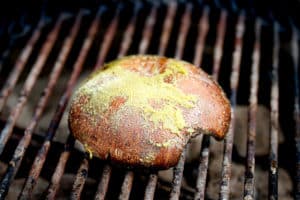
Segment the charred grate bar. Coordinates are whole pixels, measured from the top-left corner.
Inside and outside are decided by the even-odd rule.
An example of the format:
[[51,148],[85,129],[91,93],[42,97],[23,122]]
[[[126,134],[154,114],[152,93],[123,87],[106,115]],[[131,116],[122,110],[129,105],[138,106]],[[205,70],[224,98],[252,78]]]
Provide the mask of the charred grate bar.
[[249,113],[249,124],[248,128],[247,147],[247,159],[245,176],[244,195],[244,199],[255,199],[254,192],[254,184],[255,162],[255,154],[256,134],[257,124],[256,119],[258,95],[259,70],[260,50],[260,41],[261,27],[261,23],[257,18],[255,25],[255,38],[253,54],[252,60],[251,77],[251,84],[249,102],[250,102]]
[[224,150],[224,155],[222,165],[222,177],[220,191],[220,199],[229,199],[230,189],[231,166],[232,158],[233,141],[234,135],[234,127],[235,120],[234,111],[236,107],[237,97],[237,92],[239,80],[240,67],[241,61],[242,52],[243,38],[245,26],[245,18],[244,14],[240,14],[236,27],[236,31],[234,45],[233,61],[231,74],[230,77],[230,82],[231,94],[230,99],[232,110],[232,120],[230,126],[229,131],[225,139]]
[[[95,60],[93,71],[99,69],[106,61],[129,54],[155,54],[190,60],[197,66],[210,67],[212,78],[224,85],[232,106],[232,120],[228,134],[223,142],[218,142],[217,145],[223,145],[223,155],[218,175],[219,199],[230,199],[233,188],[232,177],[233,163],[244,159],[244,173],[242,186],[243,190],[240,198],[249,199],[257,199],[256,184],[256,166],[261,158],[256,158],[256,145],[260,137],[257,133],[259,122],[257,116],[263,78],[262,73],[264,69],[260,62],[265,54],[262,50],[265,28],[271,29],[273,50],[269,71],[271,75],[269,89],[270,99],[266,100],[270,109],[269,153],[268,180],[268,199],[279,199],[279,171],[281,158],[279,141],[280,128],[280,104],[285,97],[280,95],[282,84],[280,71],[281,25],[275,21],[268,25],[262,17],[249,15],[247,8],[235,13],[225,7],[219,8],[210,3],[180,2],[172,1],[163,3],[135,2],[126,1],[112,5],[108,4],[102,5],[95,11],[80,10],[71,15],[61,12],[54,22],[42,17],[30,34],[27,41],[14,62],[14,66],[7,77],[0,76],[4,84],[0,92],[0,109],[2,113],[23,74],[27,75],[19,93],[17,103],[3,120],[0,136],[0,153],[2,157],[8,157],[7,168],[1,178],[0,187],[0,199],[5,199],[16,178],[27,155],[26,150],[34,143],[35,130],[44,114],[59,79],[63,76],[64,68],[72,54],[72,48],[76,47],[78,52],[63,94],[58,102],[48,128],[26,175],[26,180],[19,195],[19,199],[31,199],[46,162],[52,159],[53,139],[56,134],[64,113],[66,113],[69,100],[88,60],[92,58]],[[111,197],[112,186],[117,194],[114,198],[131,199],[141,193],[140,198],[149,199],[160,199],[161,193],[167,193],[163,199],[203,199],[210,198],[209,189],[211,160],[215,157],[213,150],[216,144],[209,136],[199,136],[199,154],[193,172],[189,171],[188,150],[192,145],[188,144],[178,164],[173,170],[172,181],[165,183],[158,171],[142,172],[142,179],[141,173],[134,170],[125,169],[121,170],[122,176],[117,177],[118,185],[113,174],[120,173],[119,169],[95,158],[88,152],[79,152],[75,146],[76,141],[68,132],[67,138],[50,175],[48,188],[42,192],[46,199],[55,199],[60,192],[62,176],[68,172],[73,153],[80,158],[75,168],[73,184],[69,194],[69,199],[81,199],[84,195],[89,177],[93,177],[97,182],[92,195],[94,199],[106,199]],[[296,27],[293,23],[290,43],[292,63],[294,91],[292,95],[294,105],[292,118],[295,123],[295,171],[290,173],[296,175],[294,186],[295,198],[300,197],[299,142],[300,133],[299,90],[299,36]],[[31,120],[13,148],[12,155],[6,155],[10,147],[9,143],[13,138],[17,122],[29,101],[40,76],[49,64],[56,44],[60,47],[45,87],[37,103]],[[249,117],[247,139],[243,142],[247,143],[246,158],[237,158],[234,147],[237,118],[236,111],[240,103],[239,92],[248,86]],[[242,84],[241,73],[245,66],[243,60],[245,56],[252,57],[249,73],[249,85]],[[246,43],[251,31],[253,26],[252,41],[253,49],[247,51]],[[232,47],[229,65],[224,60],[229,42]],[[87,20],[89,27],[86,34],[80,33],[80,29]],[[92,175],[95,159],[99,165],[97,176]],[[1,52],[4,59],[14,49],[11,46],[9,51]],[[42,46],[38,54],[34,51],[41,42]],[[193,181],[186,186],[191,172]],[[26,73],[26,68],[33,59],[33,64]],[[84,38],[81,46],[78,41],[79,36]],[[43,29],[52,29],[47,33]],[[123,19],[126,12],[127,20]],[[1,66],[6,64],[1,62]]]
[[279,121],[278,123],[279,107],[278,105],[279,101],[279,88],[278,69],[279,61],[278,63],[279,51],[279,28],[278,24],[274,24],[274,39],[273,62],[272,77],[273,77],[271,89],[271,114],[270,112],[271,117],[270,148],[270,158],[269,181],[269,192],[270,190],[269,197],[271,199],[278,199],[278,144],[278,133]]

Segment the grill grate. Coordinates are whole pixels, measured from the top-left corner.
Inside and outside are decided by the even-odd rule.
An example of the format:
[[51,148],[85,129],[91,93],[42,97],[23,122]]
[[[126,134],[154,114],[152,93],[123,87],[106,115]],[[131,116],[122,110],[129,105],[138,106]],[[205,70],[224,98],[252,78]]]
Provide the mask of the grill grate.
[[[115,6],[101,5],[96,12],[82,9],[73,15],[61,12],[55,23],[42,16],[14,63],[14,67],[7,78],[0,74],[5,83],[1,89],[0,102],[1,113],[5,106],[31,59],[35,61],[26,77],[22,88],[19,94],[17,104],[4,119],[4,125],[1,130],[0,137],[0,155],[5,154],[8,147],[8,142],[13,139],[14,129],[19,118],[34,91],[34,87],[38,82],[38,78],[46,67],[50,63],[51,53],[57,43],[61,43],[58,55],[50,69],[49,80],[40,97],[31,120],[10,156],[7,169],[1,178],[0,187],[0,199],[5,199],[22,163],[26,157],[26,151],[32,143],[35,129],[43,116],[57,82],[62,75],[64,68],[73,54],[71,49],[76,47],[79,53],[75,60],[71,73],[62,96],[59,101],[44,138],[34,159],[26,180],[18,199],[29,199],[33,197],[33,192],[47,160],[52,159],[49,155],[53,140],[63,116],[66,112],[69,100],[89,59],[91,59],[95,44],[100,44],[97,48],[96,58],[93,71],[99,69],[105,61],[133,53],[141,54],[152,53],[163,55],[172,56],[178,59],[191,59],[196,66],[208,65],[212,66],[212,77],[223,85],[232,105],[232,121],[228,134],[223,142],[216,143],[208,136],[198,136],[201,144],[199,159],[196,165],[195,183],[190,196],[185,193],[183,187],[183,179],[185,175],[189,144],[181,156],[179,163],[173,170],[173,181],[167,187],[168,199],[200,199],[209,198],[207,191],[207,185],[210,180],[209,174],[211,150],[216,145],[223,145],[223,159],[219,176],[219,199],[230,199],[232,187],[231,185],[235,126],[236,118],[235,111],[238,104],[239,91],[247,86],[240,78],[242,67],[246,66],[243,62],[247,53],[252,55],[249,85],[249,93],[245,96],[249,97],[249,117],[247,139],[247,152],[245,160],[244,190],[243,199],[253,199],[257,198],[255,178],[256,158],[257,125],[258,121],[257,116],[260,93],[270,93],[270,98],[267,105],[270,109],[270,132],[269,167],[269,184],[268,191],[269,199],[278,199],[279,195],[278,189],[280,157],[279,147],[280,105],[285,97],[280,95],[282,84],[280,72],[281,68],[280,56],[282,27],[275,21],[268,24],[261,17],[253,17],[243,10],[237,13],[210,5],[189,2],[183,3],[172,1],[168,3],[122,2]],[[44,194],[47,199],[55,199],[61,186],[60,182],[72,157],[72,152],[82,156],[73,184],[70,195],[70,199],[80,199],[84,194],[86,182],[90,175],[90,171],[94,164],[89,153],[82,154],[75,149],[76,140],[68,133],[68,137],[60,154],[55,167],[50,175],[49,185]],[[294,116],[287,118],[295,121],[295,147],[294,172],[289,172],[296,177],[294,187],[295,197],[300,198],[300,153],[299,70],[299,38],[295,25],[292,24],[291,41],[290,39],[294,90],[291,95],[294,103]],[[261,83],[263,67],[261,63],[262,58],[263,32],[266,27],[271,29],[273,44],[273,49],[269,72],[271,73],[270,91],[261,91]],[[114,175],[118,169],[105,162],[101,163],[98,176],[99,182],[94,191],[94,199],[103,199],[108,198]],[[119,199],[129,199],[135,195],[135,181],[140,182],[140,172],[127,169],[121,172],[122,176],[118,178],[122,181],[116,190]],[[145,183],[143,198],[148,200],[157,198],[158,189],[162,184],[157,171],[141,172]],[[223,63],[227,52],[227,36],[233,28],[231,60],[226,72],[221,68],[229,63]],[[246,50],[246,34],[250,34],[248,29],[253,26],[253,50]],[[80,29],[88,21],[89,28],[81,46],[77,44],[77,38],[82,36]],[[35,55],[34,50],[40,41],[42,46],[39,52]],[[130,12],[127,24],[122,19],[123,15]],[[47,33],[43,30],[49,26],[53,29]],[[189,38],[193,37],[195,42],[191,46]],[[161,22],[161,10],[166,13]],[[65,33],[65,29],[71,26],[70,31]],[[200,13],[199,19],[195,17],[195,13]],[[158,39],[158,46],[152,47]],[[212,40],[211,31],[216,36]],[[65,35],[62,43],[60,35]],[[141,40],[137,39],[141,31]],[[216,26],[212,22],[216,19]],[[41,36],[45,34],[46,40]],[[174,42],[175,48],[171,49]],[[191,33],[193,29],[197,33]],[[1,66],[5,64],[1,60]]]

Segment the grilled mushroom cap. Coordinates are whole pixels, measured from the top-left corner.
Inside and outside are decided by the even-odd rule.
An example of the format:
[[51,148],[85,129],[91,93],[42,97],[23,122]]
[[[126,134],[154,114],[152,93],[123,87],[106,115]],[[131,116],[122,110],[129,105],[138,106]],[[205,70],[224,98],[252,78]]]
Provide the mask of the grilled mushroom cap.
[[178,161],[180,156],[190,137],[200,133],[209,134],[218,139],[223,139],[228,129],[231,115],[230,104],[219,85],[208,75],[200,69],[187,62],[159,56],[145,55],[135,55],[121,58],[107,64],[101,69],[91,74],[76,92],[71,104],[69,115],[69,126],[72,134],[96,156],[102,159],[110,159],[115,163],[136,167],[148,167],[164,169],[174,166]]

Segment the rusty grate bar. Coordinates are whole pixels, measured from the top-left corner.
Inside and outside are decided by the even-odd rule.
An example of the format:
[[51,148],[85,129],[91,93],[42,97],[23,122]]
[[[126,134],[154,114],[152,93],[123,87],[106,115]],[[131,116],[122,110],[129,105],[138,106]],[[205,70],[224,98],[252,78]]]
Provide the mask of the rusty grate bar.
[[255,26],[255,36],[254,49],[252,57],[252,65],[250,82],[251,86],[250,92],[249,103],[250,103],[248,112],[249,118],[248,130],[247,141],[247,158],[245,175],[244,190],[244,199],[250,200],[255,198],[254,187],[255,189],[254,175],[255,171],[255,156],[256,124],[257,102],[259,75],[260,46],[261,23],[260,19],[256,19]]
[[31,37],[28,41],[21,53],[15,64],[15,65],[1,91],[0,96],[0,112],[2,111],[8,97],[11,93],[17,82],[17,81],[23,70],[33,49],[34,46],[39,38],[40,37],[42,28],[45,26],[45,19],[41,18],[38,24]]
[[[185,45],[187,33],[190,27],[191,21],[190,23],[192,12],[192,8],[191,4],[187,4],[185,8],[185,11],[182,17],[178,38],[176,46],[177,46],[176,50],[177,49],[175,57],[180,60],[183,56],[183,50]],[[170,199],[175,200],[175,199],[179,199],[182,180],[184,168],[184,165],[186,157],[186,152],[188,145],[187,146],[183,152],[177,165],[174,167],[172,185],[172,189],[170,195]]]
[[68,15],[64,14],[63,13],[60,17],[51,33],[49,35],[41,51],[37,60],[31,70],[25,82],[19,97],[17,105],[14,108],[11,112],[8,118],[4,128],[2,130],[0,134],[0,153],[1,155],[7,142],[11,135],[13,128],[25,105],[27,101],[29,95],[45,63],[47,58],[50,53],[53,46],[58,36],[59,31],[64,20],[66,20]]
[[150,40],[152,36],[153,31],[153,27],[154,27],[157,15],[157,9],[158,5],[156,4],[155,3],[152,7],[151,12],[148,18],[147,19],[144,31],[143,32],[143,38],[140,43],[138,52],[140,53],[138,54],[145,54],[147,52],[149,45]]
[[141,8],[141,4],[138,2],[136,2],[134,8],[133,16],[132,17],[124,32],[123,40],[122,41],[118,56],[117,56],[118,58],[124,56],[128,50],[130,45],[132,41],[134,30],[135,32],[136,25],[137,15]]
[[222,165],[222,176],[220,188],[220,199],[225,200],[229,200],[230,190],[231,169],[232,157],[232,153],[234,133],[235,121],[234,111],[236,106],[238,85],[239,81],[240,67],[242,55],[243,41],[243,37],[245,30],[245,17],[243,12],[239,16],[236,26],[236,31],[235,35],[234,48],[233,58],[232,71],[230,77],[230,82],[231,94],[230,98],[231,106],[231,122],[229,130],[225,139],[224,148],[224,155]]
[[88,175],[88,171],[89,163],[87,158],[84,158],[77,173],[77,175],[75,181],[73,185],[72,191],[70,197],[71,200],[80,200],[81,193],[83,189],[86,178],[87,180]]
[[178,163],[174,168],[173,172],[172,189],[170,195],[170,200],[178,200],[180,196],[180,191],[182,180],[184,168],[184,165],[186,156],[186,152],[187,148],[186,148],[181,155],[180,159]]
[[295,129],[295,133],[296,153],[296,186],[295,195],[296,199],[300,199],[300,113],[299,102],[300,98],[299,93],[299,76],[298,78],[299,72],[299,49],[298,44],[299,38],[298,33],[295,27],[293,27],[293,32],[291,44],[292,51],[292,55],[294,67],[294,91],[295,95],[294,100],[294,111]]
[[150,174],[149,177],[146,187],[144,197],[145,200],[150,200],[154,199],[154,196],[157,183],[158,177],[157,172]]
[[159,55],[165,55],[166,49],[170,36],[173,25],[174,20],[177,8],[177,4],[175,1],[171,1],[168,7],[167,14],[165,18],[164,24],[163,27],[163,31],[160,40],[160,46],[158,52]]
[[213,66],[212,77],[217,81],[219,76],[219,72],[221,64],[221,61],[223,53],[223,48],[225,39],[226,25],[227,15],[227,11],[223,10],[222,9],[219,22],[217,28],[217,34],[216,41],[214,49]]
[[[194,197],[194,199],[204,199],[205,192],[205,188],[207,176],[209,157],[210,153],[209,149],[210,145],[210,136],[204,134],[202,142],[201,149],[200,161],[198,169],[198,174],[196,186],[196,191]],[[213,71],[212,76],[216,81],[218,80],[221,61],[223,53],[223,48],[225,37],[226,28],[227,12],[224,10],[222,10],[221,13],[217,28],[217,34],[216,41],[214,49],[213,66]]]
[[121,192],[119,196],[119,199],[122,200],[128,200],[130,195],[131,190],[134,177],[134,173],[132,171],[128,171],[125,175],[125,177],[121,188]]
[[70,136],[68,139],[67,143],[65,145],[64,150],[61,155],[59,159],[59,161],[54,172],[52,176],[51,181],[48,187],[46,199],[49,200],[54,200],[58,189],[59,189],[60,183],[61,178],[64,172],[66,164],[70,156],[70,152],[73,148],[75,140],[74,138]]
[[190,27],[191,21],[192,4],[190,3],[186,5],[185,11],[182,17],[180,27],[179,35],[178,37],[176,50],[175,54],[175,58],[177,58],[179,59],[183,57],[183,53],[185,44],[185,42],[189,27]]
[[119,20],[119,16],[122,6],[122,4],[119,4],[116,10],[116,12],[114,18],[108,28],[103,40],[102,49],[99,53],[97,62],[94,68],[100,68],[104,62],[105,60],[105,58],[113,40],[114,36],[115,35]]
[[150,200],[154,199],[155,190],[158,178],[157,175],[157,173],[154,173],[149,175],[149,178],[145,191],[144,199],[146,200]]
[[198,169],[198,173],[196,187],[196,191],[194,197],[194,199],[204,199],[207,174],[208,167],[209,153],[210,140],[209,136],[204,136],[202,140],[201,152],[200,157],[200,163]]
[[209,12],[210,10],[208,6],[205,6],[203,10],[203,13],[201,18],[200,19],[198,27],[198,35],[197,39],[196,44],[194,63],[195,66],[200,66],[202,62],[202,56],[204,48],[206,36],[208,32],[209,28]]
[[33,131],[41,117],[43,112],[52,93],[52,91],[56,83],[58,78],[60,75],[67,57],[70,51],[75,38],[79,30],[80,25],[83,12],[81,12],[78,16],[74,25],[70,33],[70,36],[66,38],[61,51],[52,71],[50,75],[49,81],[46,87],[43,92],[43,96],[41,96],[32,119],[30,123],[26,129],[24,135],[20,141],[8,166],[7,172],[1,182],[0,187],[0,199],[6,195],[9,186],[12,180],[16,174],[23,159],[26,149],[30,143]]
[[270,124],[271,122],[270,141],[270,153],[269,157],[270,161],[269,176],[269,199],[275,200],[278,199],[278,131],[279,123],[278,119],[279,113],[279,80],[278,76],[279,54],[279,25],[276,23],[274,26],[274,35],[273,42],[274,40],[273,53],[273,62],[272,77],[271,96],[271,100],[270,105],[271,109],[270,114],[271,119]]
[[74,87],[82,69],[83,63],[85,59],[92,44],[92,42],[98,30],[98,26],[101,15],[103,11],[103,7],[100,7],[96,17],[91,26],[88,35],[85,40],[79,55],[73,67],[73,71],[67,85],[66,91],[60,100],[54,115],[52,119],[48,128],[47,133],[45,140],[36,157],[33,164],[28,177],[23,188],[22,192],[19,197],[21,199],[28,199],[32,194],[33,188],[34,188],[44,163],[50,147],[52,138],[53,138],[57,129],[63,113],[65,109]]
[[104,200],[105,198],[106,193],[108,188],[108,185],[110,180],[112,169],[110,165],[105,165],[103,169],[103,170],[100,182],[98,185],[97,191],[95,196],[95,200]]

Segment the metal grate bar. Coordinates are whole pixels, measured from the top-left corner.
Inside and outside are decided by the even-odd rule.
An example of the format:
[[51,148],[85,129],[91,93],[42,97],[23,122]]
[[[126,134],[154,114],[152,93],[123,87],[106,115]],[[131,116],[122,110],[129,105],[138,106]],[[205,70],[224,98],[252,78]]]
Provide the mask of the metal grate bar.
[[220,192],[220,199],[225,200],[229,200],[230,188],[231,170],[232,156],[233,140],[234,136],[235,118],[234,113],[236,105],[238,85],[239,81],[240,67],[242,55],[243,41],[243,37],[245,29],[245,17],[243,12],[239,16],[236,26],[236,31],[235,35],[234,48],[233,58],[232,71],[230,77],[230,82],[231,94],[230,98],[231,106],[231,122],[229,130],[225,139],[224,150],[224,155],[222,165],[222,176]]
[[205,6],[203,10],[203,13],[200,19],[198,27],[198,35],[197,39],[196,44],[194,63],[195,66],[200,66],[202,62],[202,56],[204,48],[206,36],[209,29],[209,10],[210,10],[208,6]]
[[129,198],[132,187],[133,180],[134,178],[134,173],[132,171],[128,171],[125,175],[125,177],[121,188],[121,192],[119,196],[119,199],[122,200],[128,200]]
[[47,58],[50,53],[53,46],[58,36],[59,31],[63,22],[66,19],[67,15],[63,13],[60,17],[51,33],[48,36],[47,40],[44,45],[38,58],[31,70],[25,82],[19,97],[17,105],[14,108],[11,112],[5,125],[0,134],[0,153],[1,155],[7,142],[10,137],[15,124],[23,109],[28,99],[28,97],[37,79],[37,78],[41,71],[45,63]]
[[149,175],[149,179],[146,187],[144,198],[146,200],[150,200],[154,199],[155,190],[158,178],[157,175],[157,173],[154,173]]
[[32,119],[30,123],[26,129],[24,135],[20,141],[9,164],[7,171],[2,180],[0,186],[0,200],[2,196],[5,197],[9,186],[11,182],[14,178],[16,174],[23,159],[26,150],[31,140],[32,134],[37,124],[40,119],[50,97],[52,93],[54,87],[60,75],[67,57],[71,49],[71,47],[78,32],[81,22],[82,14],[80,14],[76,20],[76,22],[73,27],[68,38],[66,38],[62,49],[52,71],[49,80],[48,84],[44,90],[36,108],[35,112]]
[[73,148],[75,140],[73,137],[69,137],[67,143],[64,148],[64,152],[62,152],[61,157],[60,155],[59,161],[54,172],[52,176],[51,181],[48,187],[46,199],[49,200],[54,200],[58,189],[59,189],[60,183],[61,178],[64,172],[66,164],[70,156],[70,152]]
[[41,18],[36,28],[33,33],[31,38],[28,41],[26,45],[22,51],[18,59],[17,60],[15,65],[1,91],[0,96],[0,112],[2,111],[8,97],[11,93],[17,82],[17,81],[23,70],[33,49],[34,46],[38,40],[41,34],[41,30],[45,25],[45,19]]
[[28,199],[31,195],[41,171],[43,166],[51,144],[51,141],[54,136],[57,129],[63,113],[65,109],[74,87],[82,69],[83,63],[85,59],[92,44],[92,42],[98,30],[98,24],[100,16],[103,12],[103,8],[100,8],[94,21],[90,29],[87,37],[85,40],[79,55],[73,67],[73,71],[67,85],[66,91],[60,100],[54,115],[51,121],[46,134],[45,140],[36,157],[34,162],[19,198],[22,199]]
[[217,33],[216,42],[214,48],[213,66],[212,77],[217,81],[219,76],[219,72],[221,64],[221,61],[223,53],[223,49],[225,38],[226,27],[227,13],[224,9],[223,11],[222,9],[219,22],[217,28]]
[[149,45],[150,40],[152,36],[153,31],[153,27],[154,27],[157,15],[157,6],[155,3],[151,10],[151,12],[148,18],[147,19],[144,31],[143,32],[143,38],[140,43],[138,52],[140,53],[138,54],[145,54],[147,52]]
[[294,27],[291,44],[291,49],[293,61],[294,69],[294,91],[295,95],[294,100],[294,111],[295,129],[295,133],[296,153],[296,186],[295,195],[296,199],[300,199],[300,113],[299,102],[300,98],[299,91],[299,51],[298,43],[299,39],[298,33],[295,27]]
[[[210,136],[204,134],[201,148],[200,163],[198,169],[198,174],[196,186],[196,191],[194,197],[194,199],[204,199],[205,190],[207,175],[209,158],[210,152],[209,153],[210,141]],[[221,13],[219,21],[217,28],[217,36],[215,45],[214,49],[213,66],[213,71],[212,76],[217,82],[219,75],[219,71],[222,57],[223,53],[223,48],[225,36],[226,27],[227,13],[224,9]]]
[[115,35],[119,20],[119,16],[122,6],[121,8],[121,4],[119,4],[116,11],[114,18],[108,28],[104,37],[103,43],[102,45],[102,49],[99,53],[97,62],[95,66],[95,69],[102,67],[103,62],[104,64],[105,58],[113,40],[114,36]]
[[154,174],[150,174],[149,178],[145,191],[144,199],[147,200],[155,199],[154,198],[155,190],[157,183],[158,178],[157,173],[152,173]]
[[152,173],[154,174],[150,174],[149,177],[146,187],[144,197],[145,200],[150,200],[154,199],[155,190],[156,188],[158,177],[157,173]]
[[88,171],[89,163],[87,158],[84,158],[77,173],[77,175],[75,181],[73,185],[72,191],[70,197],[71,200],[78,200],[82,199],[80,197],[86,180],[88,176]]
[[110,180],[112,169],[110,165],[105,165],[103,169],[103,170],[100,182],[98,186],[98,188],[95,196],[95,200],[104,200],[105,198],[106,193],[108,188],[108,185]]
[[[189,4],[185,7],[185,11],[182,18],[180,26],[179,34],[176,46],[177,46],[176,56],[175,57],[180,60],[183,56],[183,50],[185,45],[187,33],[191,23],[190,22],[192,13],[192,9],[191,4]],[[184,165],[186,157],[186,152],[187,148],[185,148],[183,152],[177,165],[174,167],[172,185],[172,189],[170,195],[170,199],[175,200],[175,199],[179,199],[182,180],[184,168]]]
[[187,148],[186,148],[181,155],[180,159],[178,163],[174,168],[173,172],[172,189],[170,195],[170,200],[178,200],[180,196],[180,191],[182,180],[184,168],[184,165],[186,156],[186,152]]
[[270,157],[269,180],[269,199],[273,200],[278,199],[278,131],[279,123],[278,119],[279,113],[279,80],[278,76],[279,54],[279,25],[275,23],[274,28],[274,35],[273,60],[272,78],[271,95],[271,100],[270,104],[271,110],[270,115],[271,119],[270,123],[271,127],[270,136]]
[[257,102],[258,87],[259,79],[259,71],[260,49],[260,43],[261,25],[261,21],[258,19],[256,19],[255,26],[255,38],[253,55],[252,60],[251,78],[250,81],[251,87],[250,92],[249,103],[250,103],[248,112],[249,116],[248,132],[247,139],[247,159],[245,176],[244,191],[244,199],[250,200],[255,198],[255,191],[254,193],[255,185],[254,179],[255,167],[255,151],[256,129],[256,124]]
[[137,15],[141,8],[141,5],[138,1],[136,4],[135,2],[134,12],[132,17],[129,23],[126,28],[121,45],[118,56],[116,57],[121,57],[125,55],[128,50],[130,45],[132,41],[134,30],[135,32],[136,25]]
[[158,52],[159,55],[165,55],[166,50],[167,46],[170,36],[173,25],[174,20],[177,8],[177,4],[175,1],[171,1],[168,7],[167,15],[166,15],[163,27],[163,30],[162,35],[160,39],[160,46]]
[[194,199],[204,199],[205,191],[205,187],[206,183],[208,166],[209,154],[210,139],[209,136],[204,136],[202,142],[200,158],[200,163],[198,167],[198,174],[196,186],[196,190],[195,194]]
[[183,16],[181,20],[181,24],[178,38],[176,50],[175,54],[175,58],[177,58],[179,59],[183,57],[183,53],[185,44],[185,42],[189,27],[190,27],[191,21],[192,4],[190,3],[186,5],[185,11]]

